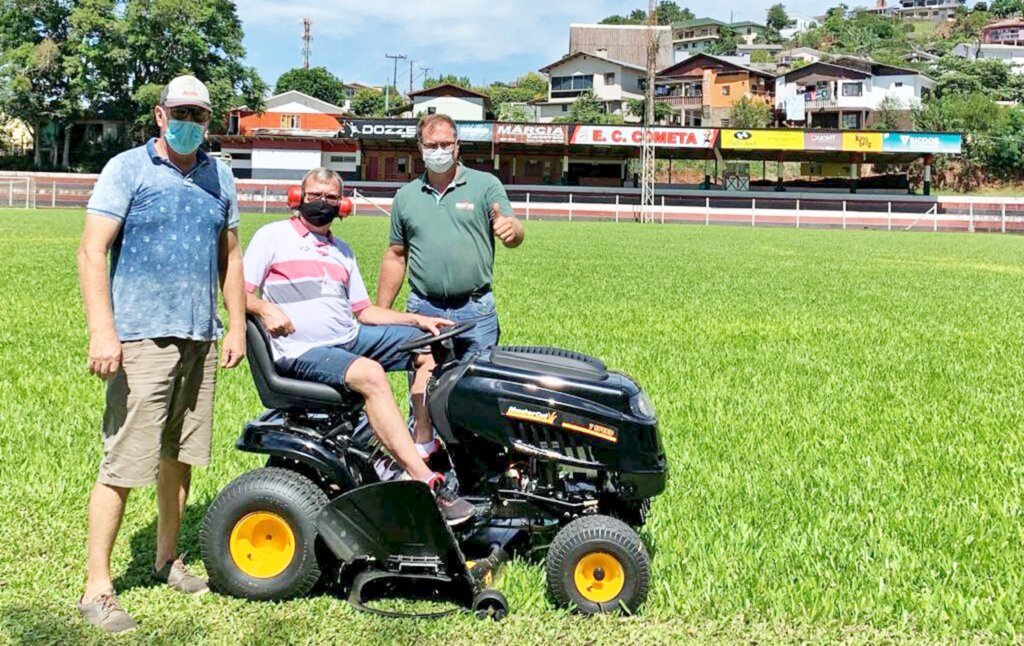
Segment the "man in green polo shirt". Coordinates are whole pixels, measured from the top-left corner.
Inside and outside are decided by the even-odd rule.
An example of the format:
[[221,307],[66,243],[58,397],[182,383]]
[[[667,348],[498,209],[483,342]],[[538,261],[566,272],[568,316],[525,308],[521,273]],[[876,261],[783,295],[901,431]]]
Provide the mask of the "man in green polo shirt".
[[446,318],[456,322],[472,320],[478,325],[466,335],[468,343],[463,352],[475,352],[497,344],[500,331],[491,286],[496,237],[506,248],[518,247],[524,240],[524,227],[513,214],[506,192],[498,179],[488,173],[467,168],[457,162],[459,150],[456,123],[448,115],[432,114],[423,117],[418,124],[417,135],[426,168],[425,174],[404,186],[396,193],[391,212],[390,245],[383,257],[378,283],[377,305],[390,309],[399,292],[408,266],[410,290],[407,307],[409,312]]

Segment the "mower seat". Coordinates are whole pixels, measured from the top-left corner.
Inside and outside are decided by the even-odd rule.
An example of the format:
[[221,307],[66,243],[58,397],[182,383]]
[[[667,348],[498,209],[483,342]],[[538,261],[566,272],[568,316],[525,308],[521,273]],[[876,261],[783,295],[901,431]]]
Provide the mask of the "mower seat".
[[280,374],[273,360],[271,349],[271,337],[258,318],[247,314],[247,354],[251,371],[257,391],[264,406],[270,409],[300,412],[321,411],[346,411],[359,407],[362,403],[362,399],[356,395],[342,392],[331,386],[321,383],[290,378]]

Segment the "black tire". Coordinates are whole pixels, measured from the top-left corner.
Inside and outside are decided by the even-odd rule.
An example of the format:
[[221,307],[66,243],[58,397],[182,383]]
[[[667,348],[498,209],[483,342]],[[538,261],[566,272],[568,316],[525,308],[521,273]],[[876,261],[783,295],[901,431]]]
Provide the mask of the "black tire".
[[494,589],[486,588],[477,593],[473,599],[472,606],[475,616],[479,619],[490,619],[494,621],[500,621],[507,616],[509,609],[507,600],[502,593]]
[[[328,501],[326,494],[304,475],[281,468],[265,467],[241,475],[224,488],[208,509],[203,522],[200,535],[203,561],[213,590],[237,597],[255,600],[281,600],[306,595],[320,579],[322,570],[317,558],[317,518]],[[268,578],[260,578],[246,573],[235,563],[229,543],[232,531],[241,520],[258,511],[272,514],[286,522],[294,539],[294,554],[281,573]]]
[[[549,593],[556,604],[565,607],[574,606],[578,612],[585,614],[613,612],[624,608],[631,613],[636,611],[643,603],[648,593],[650,574],[649,556],[637,533],[619,519],[602,515],[592,515],[576,519],[559,531],[550,545],[546,560],[546,576]],[[621,565],[622,575],[622,590],[609,599],[598,601],[586,598],[575,582],[575,571],[583,558],[599,554],[610,555]]]

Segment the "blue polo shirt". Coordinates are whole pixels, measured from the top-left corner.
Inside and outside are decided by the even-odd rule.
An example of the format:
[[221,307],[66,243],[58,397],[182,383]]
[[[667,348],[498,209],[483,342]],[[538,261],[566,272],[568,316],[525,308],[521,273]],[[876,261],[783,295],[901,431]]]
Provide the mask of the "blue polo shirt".
[[122,226],[111,248],[110,270],[112,302],[116,330],[121,341],[166,337],[210,341],[220,337],[223,328],[217,310],[219,275],[219,239],[225,227],[236,228],[240,222],[234,180],[228,167],[200,151],[195,166],[185,174],[157,154],[152,139],[146,144],[119,154],[106,164],[96,184],[87,206],[88,213],[117,220]]

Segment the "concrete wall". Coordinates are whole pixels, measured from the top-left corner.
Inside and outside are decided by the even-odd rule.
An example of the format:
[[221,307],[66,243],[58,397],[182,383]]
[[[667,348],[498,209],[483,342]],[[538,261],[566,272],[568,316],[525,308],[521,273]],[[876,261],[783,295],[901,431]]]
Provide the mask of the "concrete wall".
[[436,113],[445,114],[457,120],[483,120],[485,116],[484,99],[477,97],[452,97],[420,96],[414,97],[413,116],[418,117],[429,112],[432,107]]

